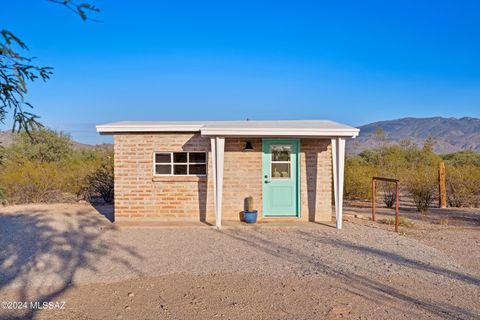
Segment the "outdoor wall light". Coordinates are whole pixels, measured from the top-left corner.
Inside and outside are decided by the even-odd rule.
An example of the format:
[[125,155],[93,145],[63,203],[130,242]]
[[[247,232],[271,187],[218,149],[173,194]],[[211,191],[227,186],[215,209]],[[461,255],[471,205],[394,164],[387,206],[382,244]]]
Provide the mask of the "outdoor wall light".
[[254,149],[252,143],[250,141],[246,141],[245,148],[244,146],[244,151],[250,151]]

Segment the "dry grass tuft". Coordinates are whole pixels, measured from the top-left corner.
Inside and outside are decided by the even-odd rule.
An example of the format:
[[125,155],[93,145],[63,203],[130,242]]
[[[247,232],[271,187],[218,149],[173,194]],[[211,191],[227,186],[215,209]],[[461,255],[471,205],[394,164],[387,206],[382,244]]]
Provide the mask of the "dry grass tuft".
[[[414,222],[410,220],[405,217],[401,216],[399,216],[399,220],[398,222],[399,226],[401,226],[409,228],[414,227]],[[391,225],[395,225],[395,218],[392,218],[388,219],[382,219],[378,220],[379,223],[384,224]]]

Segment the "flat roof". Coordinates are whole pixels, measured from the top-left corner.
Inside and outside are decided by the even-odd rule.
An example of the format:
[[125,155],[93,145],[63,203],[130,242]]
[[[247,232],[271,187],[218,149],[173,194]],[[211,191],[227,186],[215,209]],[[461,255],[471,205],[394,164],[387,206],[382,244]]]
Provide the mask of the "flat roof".
[[350,137],[356,137],[359,133],[359,129],[343,124],[328,120],[244,120],[242,121],[126,121],[103,124],[96,126],[97,131],[102,134],[114,134],[144,132],[199,132],[204,136],[244,136],[267,137],[287,136],[314,137],[322,136],[329,137],[339,136]]

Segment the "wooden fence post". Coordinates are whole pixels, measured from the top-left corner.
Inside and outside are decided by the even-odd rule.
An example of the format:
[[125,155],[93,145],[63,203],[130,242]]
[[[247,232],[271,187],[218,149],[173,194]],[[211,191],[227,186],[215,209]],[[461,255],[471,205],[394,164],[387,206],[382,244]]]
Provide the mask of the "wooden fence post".
[[372,221],[375,221],[376,217],[375,218],[376,210],[376,183],[375,178],[372,178]]
[[442,208],[446,208],[446,181],[445,164],[442,160],[439,164],[438,172],[439,186],[439,207]]

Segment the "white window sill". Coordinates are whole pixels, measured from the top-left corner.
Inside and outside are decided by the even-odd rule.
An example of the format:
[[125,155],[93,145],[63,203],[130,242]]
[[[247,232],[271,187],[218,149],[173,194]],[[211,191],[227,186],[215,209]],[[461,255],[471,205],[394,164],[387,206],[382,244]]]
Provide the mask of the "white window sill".
[[173,176],[153,176],[152,179],[153,182],[194,182],[205,181],[207,180],[207,176],[177,176],[171,175]]

